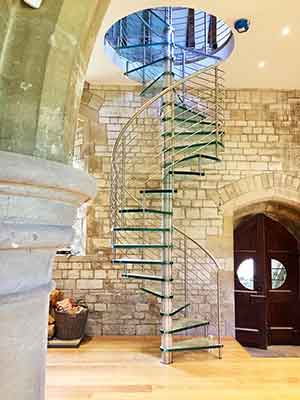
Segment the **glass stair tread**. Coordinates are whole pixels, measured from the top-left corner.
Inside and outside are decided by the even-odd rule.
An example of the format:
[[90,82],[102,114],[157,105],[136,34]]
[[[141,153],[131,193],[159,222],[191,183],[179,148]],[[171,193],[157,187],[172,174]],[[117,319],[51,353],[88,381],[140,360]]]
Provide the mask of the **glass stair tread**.
[[[184,119],[186,119],[194,117],[203,119],[207,118],[205,114],[201,114],[200,110],[189,108],[189,107],[182,104],[175,103],[174,105],[175,109],[175,113],[176,117]],[[173,104],[171,103],[162,103],[162,107],[170,106]]]
[[161,333],[175,333],[199,327],[208,326],[209,322],[206,320],[183,319],[182,319],[178,321],[174,321],[172,325],[172,329],[164,331],[163,329],[159,329]]
[[144,87],[140,93],[140,96],[153,96],[161,92],[164,88],[164,84],[165,84],[164,80],[164,76],[167,74],[164,72],[162,73],[160,73],[160,75],[154,79],[147,85]]
[[175,107],[178,109],[180,109],[189,113],[199,116],[199,115],[203,117],[201,118],[205,118],[205,114],[201,114],[200,110],[194,110],[193,108],[189,107],[184,104],[175,103]]
[[194,154],[196,155],[192,155],[185,157],[184,157],[178,160],[173,161],[175,162],[169,161],[165,162],[164,166],[167,167],[168,167],[173,164],[177,165],[177,164],[192,160],[196,158],[206,159],[207,160],[216,161],[220,162],[222,160],[218,158],[219,157],[209,155],[201,154]]
[[169,313],[160,312],[160,315],[163,316],[173,316],[182,311],[191,305],[189,304],[191,303],[187,303],[187,304],[182,305],[176,308]]
[[143,194],[164,194],[164,193],[168,194],[177,193],[177,189],[146,189],[144,190],[140,190],[140,193]]
[[[122,57],[127,59],[131,63],[135,63],[139,64],[138,67],[145,64],[145,59],[151,57],[151,59],[157,59],[163,56],[167,56],[167,51],[168,47],[167,42],[158,42],[153,43],[148,43],[144,44],[140,43],[139,44],[130,42],[126,45],[115,48],[116,52]],[[142,81],[142,75],[138,73],[141,71],[140,69],[131,73],[128,71],[134,69],[134,65],[129,64],[127,68],[128,77],[134,78],[136,76],[138,81]],[[158,70],[157,68],[156,71],[161,70],[161,66]],[[155,70],[153,66],[153,72]]]
[[169,174],[179,175],[196,176],[201,176],[201,177],[205,176],[205,172],[188,171],[169,171]]
[[217,145],[223,147],[225,146],[219,141],[215,140],[208,142],[192,143],[194,144],[184,145],[180,145],[172,147],[167,148],[163,151],[166,152],[168,152],[173,150],[187,150],[191,149],[191,150],[199,148],[207,147],[211,145]]
[[172,262],[166,262],[162,260],[158,259],[141,259],[121,258],[119,259],[113,259],[112,262],[114,264],[138,264],[165,265],[170,265],[174,263]]
[[161,92],[164,82],[161,78],[166,74],[164,71],[165,57],[156,60],[150,63],[139,62],[138,65],[123,74],[128,78],[137,81],[145,85],[142,91],[142,95],[146,88],[152,88],[149,94],[153,94],[152,91],[156,90],[155,94]]
[[166,61],[167,57],[163,57],[153,61],[153,62],[145,64],[142,65],[132,69],[124,73],[124,75],[128,76],[138,71],[144,70],[144,69],[152,67],[152,66],[162,62]]
[[172,281],[170,280],[165,280],[164,277],[160,276],[152,275],[147,275],[135,273],[127,273],[125,272],[121,275],[125,278],[130,278],[146,280],[157,281],[162,281],[160,282],[168,281]]
[[178,341],[174,341],[172,347],[160,347],[161,351],[170,352],[194,350],[216,349],[223,348],[223,345],[207,338],[193,338],[191,339],[182,340]]
[[173,297],[173,295],[168,296],[164,296],[161,292],[158,292],[149,288],[142,287],[141,290],[145,292],[146,293],[151,294],[159,298],[164,299],[172,299]]
[[146,232],[170,232],[170,229],[168,228],[157,228],[139,227],[117,227],[113,228],[113,231],[117,232],[121,231],[120,232],[124,231],[125,232]]
[[187,118],[175,116],[175,118],[169,117],[163,117],[162,120],[163,122],[167,122],[173,119],[176,121],[183,122],[189,124],[209,125],[215,126],[213,125],[215,124],[211,121],[203,120],[203,119],[200,114],[199,117],[200,118]]
[[[217,135],[214,128],[210,131],[193,131],[180,131],[176,132],[175,130],[174,134],[175,138],[177,136],[185,136],[183,135],[194,136],[192,137],[199,135],[205,136],[212,135],[212,134]],[[173,132],[170,132],[169,131],[161,133],[161,136],[172,136],[173,134]],[[224,134],[224,132],[219,132],[218,135],[220,136]]]
[[173,247],[168,245],[154,244],[115,244],[114,243],[113,248],[118,249],[157,249],[169,248]]
[[143,208],[145,209],[133,208],[130,208],[126,209],[120,209],[119,212],[122,213],[150,213],[166,215],[171,215],[173,214],[172,211],[167,211],[155,209]]
[[118,51],[134,49],[140,48],[144,48],[155,47],[164,46],[168,45],[168,42],[153,42],[155,43],[137,44],[131,44],[133,45],[115,47],[115,50]]

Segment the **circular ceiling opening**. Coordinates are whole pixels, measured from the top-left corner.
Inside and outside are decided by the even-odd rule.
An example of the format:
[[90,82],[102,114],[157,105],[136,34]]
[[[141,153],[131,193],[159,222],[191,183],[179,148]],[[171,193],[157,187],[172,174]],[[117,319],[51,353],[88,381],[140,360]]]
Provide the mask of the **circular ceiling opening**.
[[[171,56],[173,61],[175,79],[181,79],[186,73],[185,69],[189,69],[188,74],[219,63],[229,57],[234,47],[233,33],[230,27],[221,19],[204,11],[183,7],[160,7],[141,10],[124,17],[112,25],[105,35],[105,46],[108,54],[116,64],[121,65],[124,72],[145,64],[152,65],[152,70],[159,69],[158,60],[162,60],[166,57]],[[131,79],[139,80],[136,76]],[[119,60],[115,59],[118,54]]]

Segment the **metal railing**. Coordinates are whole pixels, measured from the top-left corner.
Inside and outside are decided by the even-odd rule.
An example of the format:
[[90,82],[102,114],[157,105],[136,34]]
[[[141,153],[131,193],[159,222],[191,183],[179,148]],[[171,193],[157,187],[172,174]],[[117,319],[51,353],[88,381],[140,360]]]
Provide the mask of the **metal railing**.
[[[174,31],[174,64],[181,67],[184,58],[184,64],[190,64],[195,69],[199,66],[196,64],[205,60],[211,65],[216,64],[220,61],[218,54],[222,48],[226,46],[232,38],[232,32],[229,26],[222,20],[200,10],[193,10],[182,7],[172,7],[172,28]],[[128,60],[128,65],[129,69],[134,69],[134,66],[144,65],[167,53],[169,25],[167,19],[167,7],[158,7],[160,8],[142,10],[125,17],[118,21],[107,33],[105,39],[120,55]],[[194,12],[193,19],[194,19],[193,46],[187,46],[187,32],[189,24],[187,14],[189,10]],[[144,82],[145,78],[140,70],[140,81]],[[149,80],[154,77],[149,76]]]
[[[201,174],[204,169],[212,171],[213,167],[207,163],[212,160],[218,161],[224,133],[224,95],[223,72],[217,65],[221,60],[210,51],[210,64],[203,57],[209,50],[202,45],[191,50],[178,46],[172,49],[176,55],[172,67],[173,82],[165,88],[166,78],[160,79],[160,74],[164,75],[164,53],[159,60],[153,50],[145,52],[145,48],[154,37],[152,19],[165,24],[164,9],[155,9],[154,14],[147,10],[140,15],[135,15],[135,20],[143,23],[142,40],[138,39],[134,44],[129,33],[131,28],[129,19],[118,27],[121,38],[116,45],[113,33],[107,39],[123,57],[122,47],[140,48],[144,46],[142,58],[131,58],[127,65],[127,73],[142,83],[153,82],[153,87],[147,88],[148,92],[154,88],[152,98],[148,100],[133,114],[122,128],[113,148],[112,158],[111,181],[112,238],[113,244],[147,244],[142,248],[114,247],[114,258],[160,259],[161,250],[154,245],[161,242],[162,234],[159,230],[163,225],[161,215],[153,213],[147,213],[148,209],[157,210],[164,209],[165,199],[161,196],[148,197],[139,193],[145,189],[165,188],[165,179],[177,169]],[[192,304],[184,310],[185,315],[194,318],[201,317],[210,321],[209,327],[205,334],[214,335],[220,344],[220,270],[216,259],[199,243],[173,224],[172,229],[172,258],[174,262],[174,294],[178,303]],[[125,266],[127,272],[137,269],[144,272],[157,270],[158,275],[160,266],[146,264]],[[202,22],[206,43],[208,32],[208,16],[204,13],[195,16],[195,20]],[[231,33],[224,33],[224,42],[218,36],[218,46],[229,40]],[[124,213],[119,210],[130,209],[140,209],[141,213]],[[178,10],[178,15],[173,15],[178,25],[182,17]],[[221,34],[220,26],[217,19],[217,33]],[[195,52],[191,63],[191,51]],[[156,36],[161,36],[162,28]],[[143,226],[144,230],[134,228]]]

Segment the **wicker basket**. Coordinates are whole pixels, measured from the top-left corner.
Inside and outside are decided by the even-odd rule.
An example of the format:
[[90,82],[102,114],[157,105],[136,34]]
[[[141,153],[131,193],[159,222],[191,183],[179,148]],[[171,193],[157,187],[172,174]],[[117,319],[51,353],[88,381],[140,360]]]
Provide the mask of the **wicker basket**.
[[67,340],[78,339],[84,336],[85,330],[88,314],[88,308],[84,308],[84,311],[77,314],[69,314],[65,312],[55,311],[56,329],[56,336],[58,339]]

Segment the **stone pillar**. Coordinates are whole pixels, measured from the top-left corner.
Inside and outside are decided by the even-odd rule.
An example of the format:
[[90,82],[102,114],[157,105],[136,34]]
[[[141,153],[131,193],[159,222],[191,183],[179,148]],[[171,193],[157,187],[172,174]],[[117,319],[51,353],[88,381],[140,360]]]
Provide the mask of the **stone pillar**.
[[28,156],[0,151],[0,360],[1,364],[0,381],[0,398],[12,400],[43,400],[45,391],[45,366],[47,334],[48,297],[51,287],[52,260],[58,247],[66,246],[72,240],[73,232],[72,227],[78,206],[96,195],[94,181],[84,173],[65,165]]

